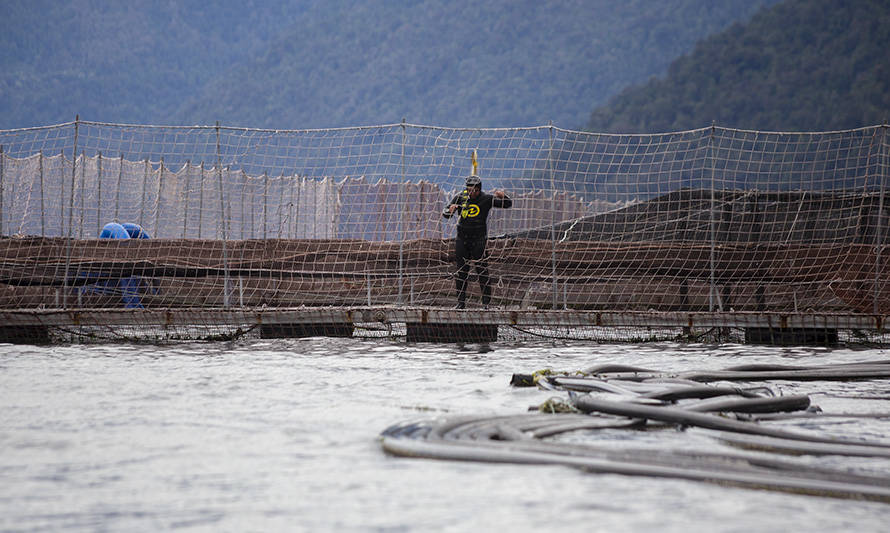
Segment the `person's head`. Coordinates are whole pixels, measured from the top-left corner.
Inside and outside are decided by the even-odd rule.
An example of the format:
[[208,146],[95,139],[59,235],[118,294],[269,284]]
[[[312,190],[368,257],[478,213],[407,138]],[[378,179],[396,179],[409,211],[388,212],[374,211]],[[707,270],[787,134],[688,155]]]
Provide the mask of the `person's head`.
[[465,183],[466,189],[470,197],[474,198],[480,194],[482,189],[482,183],[480,178],[477,175],[473,174],[468,176]]

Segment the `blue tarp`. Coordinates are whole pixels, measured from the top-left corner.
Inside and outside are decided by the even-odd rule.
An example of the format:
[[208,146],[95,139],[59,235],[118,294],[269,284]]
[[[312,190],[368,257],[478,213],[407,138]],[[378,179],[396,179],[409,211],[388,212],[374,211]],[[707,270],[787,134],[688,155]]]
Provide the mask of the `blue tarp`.
[[[120,294],[125,308],[144,308],[141,302],[140,293],[145,292],[144,289],[150,289],[150,283],[138,275],[125,278],[100,280],[94,284],[86,285],[80,289],[81,294]],[[144,239],[151,238],[139,225],[131,223],[109,223],[104,226],[99,235],[99,239],[129,239],[133,238]],[[78,278],[107,277],[110,275],[103,273],[79,273]]]

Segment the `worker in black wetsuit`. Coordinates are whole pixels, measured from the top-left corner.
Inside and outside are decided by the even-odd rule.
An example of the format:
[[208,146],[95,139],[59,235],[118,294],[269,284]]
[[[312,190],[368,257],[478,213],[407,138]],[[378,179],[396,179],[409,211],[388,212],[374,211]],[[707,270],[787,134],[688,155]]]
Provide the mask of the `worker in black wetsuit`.
[[487,218],[492,207],[503,208],[511,208],[513,201],[501,190],[497,190],[490,194],[483,192],[480,178],[474,174],[469,176],[466,181],[466,189],[452,199],[443,212],[444,218],[450,218],[458,211],[459,217],[455,250],[457,269],[456,285],[458,301],[457,308],[464,309],[466,301],[466,288],[469,269],[468,260],[474,260],[482,294],[482,303],[486,306],[490,304],[491,296],[491,288],[487,263],[483,256],[485,251],[487,236]]

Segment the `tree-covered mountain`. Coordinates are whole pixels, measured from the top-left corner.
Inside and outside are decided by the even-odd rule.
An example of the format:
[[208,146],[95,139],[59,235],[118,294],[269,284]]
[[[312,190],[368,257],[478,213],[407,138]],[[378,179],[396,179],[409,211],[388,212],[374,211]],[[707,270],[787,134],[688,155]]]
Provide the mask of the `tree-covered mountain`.
[[84,0],[3,0],[0,11],[0,128],[28,127],[72,121],[77,113],[83,119],[113,122],[162,123],[169,121],[180,104],[221,72],[266,47],[272,37],[303,14],[311,0],[248,0],[207,2],[203,0],[138,0],[134,1]]
[[593,112],[585,129],[603,132],[661,132],[699,128],[712,124],[749,129],[785,131],[809,131],[844,129],[883,123],[890,114],[890,4],[884,0],[788,0],[757,13],[746,25],[739,23],[700,42],[693,51],[671,64],[666,75],[639,86],[627,88]]
[[277,128],[330,127],[408,121],[454,126],[509,126],[553,123],[565,127],[581,127],[593,108],[624,87],[663,73],[673,59],[690,50],[699,39],[747,18],[775,0],[659,0],[584,0],[562,1],[521,0],[477,1],[400,0],[378,1],[336,0],[141,0],[133,3],[96,0],[5,0],[0,21],[0,128],[24,127],[71,121],[77,113],[82,119],[124,123],[213,124]]
[[550,120],[563,127],[579,127],[595,104],[629,84],[662,71],[670,60],[690,48],[696,40],[754,12],[757,3],[727,1],[667,0],[652,2],[646,0],[543,2],[539,0],[475,1],[404,0],[375,3],[334,0],[314,6],[296,25],[287,29],[265,53],[213,81],[198,98],[186,104],[181,113],[188,122],[208,122],[223,116],[227,122],[272,127],[318,127],[392,123],[406,116],[411,122],[455,126],[512,126],[545,124]]

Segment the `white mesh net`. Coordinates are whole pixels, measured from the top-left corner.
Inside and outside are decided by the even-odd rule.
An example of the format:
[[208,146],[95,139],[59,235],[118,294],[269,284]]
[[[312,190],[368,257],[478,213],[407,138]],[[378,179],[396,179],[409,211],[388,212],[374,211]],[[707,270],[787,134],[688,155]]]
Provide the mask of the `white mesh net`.
[[[520,327],[536,309],[541,327],[682,327],[693,313],[721,314],[725,327],[764,326],[785,316],[827,328],[843,317],[848,327],[882,330],[882,316],[890,311],[885,236],[889,220],[884,198],[888,147],[885,125],[838,132],[779,133],[713,128],[653,135],[606,135],[550,128],[458,129],[403,124],[325,130],[273,131],[223,127],[167,127],[120,125],[78,121],[53,127],[0,131],[0,306],[10,326],[151,326],[252,328],[260,324],[350,324],[425,321],[423,308],[449,308],[455,304],[455,221],[440,215],[447,202],[463,189],[475,152],[484,191],[504,190],[513,201],[512,208],[491,210],[486,255],[495,308],[472,316],[453,311],[446,322],[482,322]],[[136,224],[149,239],[100,237],[108,223]],[[480,279],[470,270],[468,308],[481,307]],[[604,324],[599,313],[625,313],[624,326]],[[361,307],[367,316],[330,314],[331,308]]]

